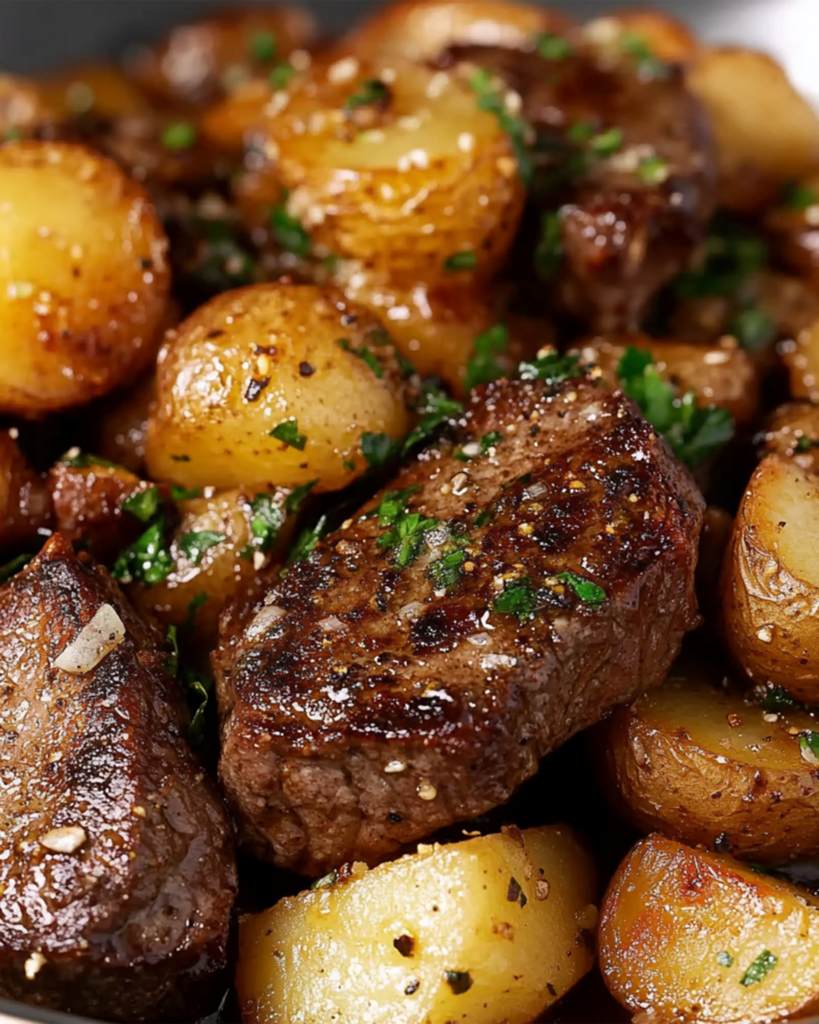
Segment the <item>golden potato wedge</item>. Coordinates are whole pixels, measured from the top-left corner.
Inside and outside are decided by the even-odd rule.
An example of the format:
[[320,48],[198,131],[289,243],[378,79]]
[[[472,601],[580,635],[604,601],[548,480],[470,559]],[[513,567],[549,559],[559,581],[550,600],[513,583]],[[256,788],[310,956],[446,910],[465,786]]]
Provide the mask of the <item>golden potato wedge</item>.
[[641,335],[628,336],[601,336],[584,342],[570,351],[586,363],[596,363],[603,371],[604,379],[613,385],[617,384],[617,366],[629,346],[651,351],[658,373],[684,391],[693,389],[700,405],[714,404],[728,409],[740,429],[754,420],[759,404],[760,376],[753,361],[732,337],[724,337],[710,345],[654,339]]
[[149,421],[146,454],[151,477],[188,487],[296,487],[316,480],[316,491],[340,489],[368,468],[366,435],[383,435],[395,441],[409,429],[402,374],[392,344],[380,324],[362,308],[346,303],[342,295],[307,285],[264,284],[219,294],[170,333],[159,357],[156,400]]
[[420,62],[432,60],[447,47],[454,44],[474,44],[524,49],[531,48],[538,33],[566,34],[571,31],[573,23],[565,14],[539,5],[499,0],[399,0],[380,7],[372,16],[339,41],[335,48],[340,53],[350,53],[366,58],[375,53],[397,54]]
[[804,402],[792,402],[779,407],[766,421],[765,430],[756,438],[762,455],[776,452],[784,456],[791,457],[798,466],[806,471],[819,472],[819,406]]
[[819,1007],[819,900],[795,886],[756,872],[732,858],[695,850],[656,834],[635,845],[610,883],[603,905],[598,936],[600,965],[606,985],[617,1000],[642,1019],[707,1024],[760,1024],[804,1014]]
[[172,108],[186,104],[198,107],[207,105],[256,74],[268,75],[278,62],[286,60],[293,50],[314,45],[319,35],[316,19],[305,8],[282,4],[266,7],[234,7],[175,28],[155,46],[135,51],[127,65],[128,72],[142,89],[157,103]]
[[819,853],[819,778],[815,758],[808,762],[803,756],[799,732],[815,730],[817,722],[803,710],[770,711],[746,701],[737,685],[729,684],[720,669],[704,659],[677,663],[663,686],[641,696],[632,706],[619,708],[593,735],[590,741],[599,757],[600,778],[620,811],[635,825],[646,832],[657,830],[691,845],[707,845],[738,857],[770,865]]
[[745,210],[759,208],[776,195],[784,181],[812,174],[819,166],[819,118],[812,104],[795,90],[783,68],[769,55],[742,48],[702,48],[688,70],[688,86],[702,102],[711,116],[719,157],[721,205],[730,209]]
[[246,1024],[323,1024],[337,1019],[366,1024],[435,1024],[465,1020],[473,1024],[524,1024],[534,1019],[582,977],[593,965],[592,937],[597,917],[595,872],[592,861],[571,830],[561,825],[521,831],[516,829],[447,846],[421,846],[417,853],[368,871],[364,864],[352,864],[338,873],[340,879],[280,902],[270,910],[241,921],[236,984]]
[[39,550],[47,530],[52,526],[52,507],[51,498],[44,477],[30,466],[18,446],[15,438],[7,431],[0,431],[0,546],[4,549],[32,545],[34,551]]
[[723,570],[721,585],[723,615],[722,628],[730,653],[752,681],[786,687],[795,697],[810,703],[819,703],[819,480],[786,457],[773,453],[764,458],[752,476],[740,505]]
[[156,352],[170,284],[166,257],[167,239],[146,193],[113,162],[80,145],[47,142],[11,142],[0,148],[0,191],[4,204],[0,235],[0,311],[0,410],[33,417],[88,401],[128,381],[146,367]]
[[195,652],[211,651],[217,643],[219,617],[227,601],[252,585],[257,572],[268,564],[281,559],[292,539],[296,520],[286,506],[290,492],[271,488],[260,493],[235,490],[204,494],[178,502],[179,521],[174,530],[169,546],[173,568],[165,579],[151,586],[134,581],[124,587],[135,608],[167,625],[184,627],[183,641]]
[[619,45],[624,34],[639,38],[659,60],[671,63],[683,63],[691,61],[697,53],[700,45],[696,37],[686,25],[667,13],[648,9],[636,8],[620,10],[591,20],[583,26],[582,33],[584,40],[594,45],[608,46],[613,43]]
[[[524,189],[511,139],[495,115],[479,109],[477,93],[455,72],[437,72],[397,57],[363,60],[348,56],[330,64],[314,64],[309,74],[297,76],[267,109],[267,144],[279,155],[274,177],[290,192],[283,215],[300,222],[316,254],[353,262],[353,269],[381,276],[383,282],[406,288],[423,281],[429,288],[446,281],[463,287],[492,277],[506,258],[522,212]],[[273,235],[288,248],[287,223]],[[468,261],[468,266],[453,270],[452,259]]]
[[146,97],[117,65],[101,62],[94,62],[73,67],[38,81],[38,86],[50,107],[60,119],[92,113],[103,118],[114,118],[148,113],[150,105]]

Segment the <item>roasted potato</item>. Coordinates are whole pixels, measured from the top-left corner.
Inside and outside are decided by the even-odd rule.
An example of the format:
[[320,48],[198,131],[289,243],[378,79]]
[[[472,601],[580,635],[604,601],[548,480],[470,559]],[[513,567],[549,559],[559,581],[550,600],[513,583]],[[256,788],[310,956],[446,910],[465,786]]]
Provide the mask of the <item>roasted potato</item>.
[[756,862],[775,864],[819,853],[819,774],[815,757],[809,761],[803,756],[799,733],[812,732],[818,723],[805,712],[791,709],[774,712],[746,701],[738,686],[730,684],[718,667],[704,660],[679,662],[662,686],[643,695],[630,707],[618,708],[610,719],[594,732],[590,741],[598,755],[601,781],[627,818],[645,832],[657,830],[692,845],[704,844]]
[[752,359],[731,337],[724,337],[711,345],[652,339],[642,335],[628,336],[601,336],[584,342],[570,351],[580,356],[582,363],[598,363],[606,380],[614,386],[617,382],[617,366],[629,346],[651,351],[658,372],[682,391],[693,390],[700,405],[719,405],[730,412],[739,428],[746,426],[752,421],[758,409],[760,384],[759,373]]
[[151,109],[147,98],[119,68],[112,64],[97,62],[73,67],[38,82],[38,86],[49,106],[60,120],[75,116],[90,114],[103,118],[116,118],[146,113]]
[[42,546],[43,540],[52,524],[52,513],[51,498],[44,477],[30,466],[17,445],[16,432],[0,431],[0,548],[18,548],[30,544],[36,552]]
[[752,476],[742,500],[726,557],[721,582],[723,630],[729,651],[752,681],[783,686],[799,699],[819,704],[819,514],[819,479],[788,458],[773,453],[764,458]]
[[569,828],[552,826],[520,832],[516,829],[447,846],[421,846],[417,853],[368,871],[364,864],[352,864],[314,890],[283,900],[270,910],[241,921],[236,982],[243,1018],[249,1024],[319,1024],[344,1019],[359,1024],[442,1024],[461,1020],[476,1024],[526,1024],[575,984],[593,966],[593,933],[597,917],[595,872],[590,858]]
[[604,50],[614,47],[622,51],[621,45],[624,35],[639,38],[656,58],[669,63],[682,63],[692,61],[699,48],[698,40],[687,26],[675,18],[663,12],[639,8],[619,11],[589,21],[583,26],[582,35],[586,42]]
[[819,402],[819,317],[789,339],[780,344],[779,349],[789,374],[790,392],[793,397],[799,399],[807,399],[813,402]]
[[719,160],[721,206],[740,211],[752,211],[763,206],[776,196],[785,181],[809,175],[819,169],[819,116],[810,102],[795,90],[783,68],[767,54],[739,48],[722,47],[701,49],[688,70],[688,85],[710,114],[716,141]]
[[807,471],[819,473],[819,407],[806,402],[792,402],[779,407],[766,421],[765,428],[756,439],[762,455],[774,452],[790,457],[799,467]]
[[636,844],[610,883],[603,905],[598,936],[600,965],[606,985],[617,1000],[642,1019],[707,1024],[759,1024],[807,1014],[819,1006],[819,900],[797,887],[755,871],[732,858],[695,850],[656,834]]
[[789,182],[782,191],[776,203],[765,211],[763,222],[773,249],[778,259],[799,276],[807,279],[815,290],[819,282],[819,174],[801,180]]
[[268,484],[292,488],[316,480],[315,491],[340,489],[368,468],[368,435],[386,435],[382,440],[399,440],[409,428],[402,375],[392,344],[378,322],[363,309],[346,303],[341,296],[309,285],[266,284],[239,289],[216,296],[169,334],[159,357],[156,400],[148,423],[147,464],[151,477],[189,487],[212,485],[221,489],[245,485],[262,489]]
[[[524,190],[512,141],[496,116],[479,108],[475,93],[457,72],[438,72],[402,59],[384,57],[366,62],[348,55],[329,65],[314,63],[308,75],[299,75],[266,107],[266,144],[279,158],[273,169],[277,180],[290,193],[273,236],[286,248],[292,246],[293,219],[301,226],[297,247],[352,263],[351,270],[381,276],[383,284],[406,288],[423,282],[430,288],[446,281],[462,287],[491,278],[505,260],[522,213]],[[462,269],[453,269],[452,259],[466,261]]]
[[539,5],[499,0],[399,0],[381,7],[372,16],[339,41],[335,48],[340,54],[351,53],[366,59],[375,53],[396,54],[421,62],[432,60],[451,44],[474,44],[524,49],[532,47],[538,33],[567,34],[572,30],[572,21],[562,13]]
[[292,540],[295,520],[286,507],[290,492],[272,489],[257,493],[235,490],[197,496],[178,502],[179,521],[174,530],[169,546],[173,568],[165,579],[150,586],[136,580],[125,588],[136,609],[166,624],[185,628],[183,640],[190,649],[199,653],[212,650],[218,639],[219,616],[228,599],[251,586],[257,572],[270,562],[280,559]]
[[175,28],[157,45],[140,49],[132,54],[127,70],[142,89],[157,103],[172,108],[182,105],[204,107],[256,74],[268,75],[278,62],[286,60],[293,50],[313,45],[318,37],[318,25],[312,15],[303,8],[282,4],[268,7],[236,7]]
[[165,233],[145,192],[113,162],[84,147],[67,143],[11,142],[0,148],[0,190],[5,206],[0,228],[0,249],[10,255],[0,268],[0,410],[33,417],[89,401],[134,378],[156,354],[169,288]]

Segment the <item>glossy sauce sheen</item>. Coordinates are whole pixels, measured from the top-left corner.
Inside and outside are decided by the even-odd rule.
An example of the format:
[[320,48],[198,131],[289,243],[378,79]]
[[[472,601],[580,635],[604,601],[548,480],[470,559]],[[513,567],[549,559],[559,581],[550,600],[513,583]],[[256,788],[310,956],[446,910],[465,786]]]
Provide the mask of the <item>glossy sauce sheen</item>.
[[[223,640],[216,667],[222,727],[221,776],[240,823],[242,838],[254,853],[291,868],[315,874],[346,860],[375,861],[414,840],[504,802],[546,754],[615,705],[662,681],[686,631],[698,622],[692,581],[703,502],[691,479],[628,399],[580,379],[552,388],[541,382],[498,382],[476,393],[451,442],[426,450],[397,476],[389,490],[417,487],[408,509],[465,529],[470,560],[456,587],[437,593],[426,568],[428,551],[407,568],[397,569],[392,552],[377,545],[387,528],[366,514],[379,506],[381,495],[271,588],[260,618]],[[510,573],[541,589],[535,616],[525,624],[492,608]],[[569,570],[603,587],[607,599],[595,609],[552,578]],[[463,464],[454,452],[496,430],[504,436],[496,451]],[[488,510],[490,522],[475,527],[476,517]]]
[[[228,925],[236,884],[229,825],[214,790],[186,746],[176,688],[165,673],[158,635],[133,613],[105,572],[75,557],[67,541],[55,536],[30,567],[3,588],[0,599],[0,995],[110,1020],[182,1020],[218,996],[218,971],[225,966]],[[114,606],[125,627],[125,637],[88,673],[73,676],[52,665],[104,603]],[[71,829],[80,842],[70,853],[52,850],[47,837],[56,829]]]

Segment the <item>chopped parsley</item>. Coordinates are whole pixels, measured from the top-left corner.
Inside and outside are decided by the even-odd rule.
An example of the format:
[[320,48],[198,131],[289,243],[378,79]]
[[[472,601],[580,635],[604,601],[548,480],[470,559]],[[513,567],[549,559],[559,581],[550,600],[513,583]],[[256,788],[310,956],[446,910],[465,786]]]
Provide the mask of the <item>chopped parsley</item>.
[[178,630],[176,625],[172,624],[167,627],[167,642],[171,649],[166,665],[166,669],[169,675],[176,677],[179,666],[179,655]]
[[470,81],[470,87],[476,94],[479,109],[495,115],[502,129],[509,137],[518,162],[518,169],[524,184],[528,186],[535,168],[526,141],[531,132],[531,127],[526,120],[509,112],[506,107],[504,95],[504,87],[496,88],[490,71],[484,68],[475,71]]
[[375,106],[386,107],[390,101],[390,90],[388,85],[379,79],[366,79],[361,84],[358,91],[346,99],[344,103],[344,108],[350,110],[356,109],[363,106]]
[[477,256],[474,251],[464,250],[455,253],[446,258],[444,262],[444,269],[450,271],[473,270],[477,265]]
[[270,86],[275,92],[286,88],[296,71],[292,64],[284,62],[274,67],[270,74],[269,79]]
[[559,211],[549,211],[541,214],[540,235],[535,249],[534,258],[535,271],[542,280],[550,280],[560,268],[563,256],[562,221]]
[[780,205],[789,209],[803,211],[819,203],[819,195],[813,187],[807,183],[794,181],[786,184],[783,188],[780,198]]
[[580,145],[587,143],[596,133],[596,128],[594,123],[589,121],[578,121],[569,126],[566,132],[566,136],[567,140],[575,144]]
[[765,950],[759,956],[746,970],[740,982],[741,985],[746,986],[756,983],[761,982],[764,977],[774,969],[778,961],[777,957],[769,951]]
[[784,711],[798,709],[802,705],[784,687],[778,686],[770,686],[766,691],[765,695],[759,705],[765,710],[772,711]]
[[354,461],[350,459],[343,459],[343,468],[348,472],[354,472],[356,467]]
[[475,528],[481,528],[489,523],[492,518],[492,513],[487,509],[480,512],[474,521]]
[[312,242],[309,234],[300,221],[289,213],[286,206],[289,192],[285,192],[279,205],[272,208],[270,215],[270,222],[272,238],[283,250],[290,252],[302,259],[307,259],[310,255],[312,247]]
[[203,488],[198,488],[186,489],[172,484],[171,489],[171,496],[174,502],[180,502],[188,500],[192,500],[201,497],[203,493]]
[[310,890],[314,891],[331,886],[337,883],[339,879],[338,871],[334,869],[333,871],[313,882],[310,886]]
[[225,534],[213,531],[206,530],[202,531],[195,531],[184,534],[179,541],[179,548],[188,559],[195,565],[199,565],[204,554],[207,550],[228,540]]
[[464,384],[466,391],[470,391],[479,384],[489,383],[505,375],[506,370],[497,357],[506,351],[509,339],[508,329],[504,323],[498,323],[474,339],[474,354],[467,364],[466,374]]
[[752,352],[756,352],[765,348],[775,339],[777,332],[776,322],[763,310],[756,307],[749,307],[740,311],[728,325],[727,332],[735,337],[743,349]]
[[164,537],[165,523],[164,516],[159,515],[155,522],[151,524],[135,542],[120,552],[113,566],[112,577],[123,582],[139,581],[151,586],[161,582],[172,572],[175,566]]
[[580,371],[579,358],[575,356],[563,356],[555,351],[550,351],[532,361],[524,361],[519,365],[518,374],[522,380],[542,380],[551,385],[559,383],[578,375]]
[[304,530],[300,535],[291,551],[287,564],[289,567],[307,560],[323,535],[325,529],[327,516],[325,515],[312,527]]
[[27,565],[34,557],[34,555],[28,554],[21,554],[0,567],[0,583],[4,583],[15,575]]
[[[315,486],[319,481],[318,477],[294,489],[287,497],[285,501],[285,509],[288,514],[294,514],[299,511],[304,501]],[[260,494],[257,498],[261,497]]]
[[500,614],[515,615],[521,624],[533,618],[538,605],[538,595],[528,579],[524,578],[508,581],[503,592],[494,601],[494,610]]
[[163,128],[161,135],[161,143],[167,149],[178,151],[190,149],[196,144],[198,132],[195,124],[189,121],[178,121],[170,123]]
[[394,551],[393,563],[398,568],[406,568],[414,562],[420,553],[426,533],[442,525],[437,519],[424,517],[421,513],[404,511],[396,518],[389,531],[378,540],[378,548]]
[[467,556],[463,550],[459,548],[443,554],[440,558],[430,563],[428,569],[429,575],[432,580],[436,590],[449,589],[456,585],[462,574],[463,566],[467,560]]
[[185,666],[182,671],[181,678],[186,694],[190,719],[186,732],[186,736],[193,747],[199,747],[203,744],[206,715],[210,692],[213,687],[213,679],[207,675],[198,673],[192,669]]
[[157,514],[161,503],[159,489],[156,485],[145,490],[133,494],[121,503],[122,510],[129,513],[146,524]]
[[664,182],[668,175],[668,167],[666,162],[658,155],[644,157],[640,162],[637,169],[638,176],[647,184],[658,184]]
[[645,78],[662,78],[667,77],[669,70],[667,65],[656,57],[646,39],[641,35],[632,31],[625,31],[620,35],[619,43],[621,50],[633,59],[638,75]]
[[277,40],[274,33],[267,31],[258,31],[251,34],[249,45],[249,49],[250,55],[254,61],[261,63],[266,63],[271,61],[276,57],[277,44]]
[[188,463],[191,461],[190,457],[186,454],[172,454],[170,457],[172,461],[183,463]]
[[621,129],[617,127],[613,127],[605,131],[590,138],[588,142],[589,149],[599,157],[604,158],[611,156],[618,152],[622,148],[623,140],[623,134]]
[[543,59],[557,61],[563,60],[573,55],[574,49],[570,42],[562,36],[546,32],[538,34],[535,38],[535,50]]
[[61,457],[60,462],[64,465],[73,468],[92,468],[96,466],[103,468],[116,469],[122,469],[123,467],[115,463],[95,455],[79,452],[74,448]]
[[200,592],[189,602],[186,620],[182,628],[187,631],[193,628],[197,610],[206,603],[209,598],[208,594],[204,592]]
[[380,526],[394,525],[404,513],[410,497],[420,489],[418,485],[414,485],[408,488],[400,490],[393,490],[385,493],[378,507],[372,514],[377,514]]
[[[280,506],[275,503],[272,495],[265,493],[258,493],[250,503],[251,518],[250,523],[250,528],[253,539],[250,546],[254,549],[266,552],[272,547],[285,518]],[[297,493],[294,490],[287,500]]]
[[290,420],[284,421],[273,428],[269,433],[270,436],[299,451],[304,451],[307,439],[305,435],[299,432],[296,418]]
[[448,420],[456,418],[463,413],[463,405],[455,399],[450,398],[436,381],[423,381],[421,387],[421,397],[416,411],[421,415],[420,421],[406,437],[401,448],[401,455],[405,454],[418,443],[424,440],[436,431],[442,424]]
[[675,283],[676,294],[682,298],[692,298],[728,296],[734,294],[756,273],[766,265],[768,258],[768,250],[763,240],[745,226],[724,218],[719,218],[713,223],[706,242],[706,256],[704,264],[700,269],[682,274]]
[[803,759],[814,765],[819,764],[819,733],[808,730],[800,735],[799,745]]
[[735,961],[733,957],[728,951],[723,951],[718,954],[716,958],[719,965],[723,967],[731,967]]
[[365,347],[358,349],[353,348],[348,338],[340,338],[337,343],[343,350],[359,357],[365,362],[378,379],[383,379],[384,372],[377,358],[369,348]]
[[795,451],[801,453],[805,452],[813,448],[819,447],[819,439],[812,438],[804,434],[802,434],[796,441],[794,448]]
[[596,609],[606,601],[606,594],[604,589],[587,578],[571,572],[567,571],[557,575],[556,579],[568,585],[582,602]]
[[379,468],[391,459],[398,451],[398,445],[386,433],[365,432],[361,438],[361,451],[369,466],[373,468]]
[[695,466],[726,444],[734,435],[734,423],[729,411],[714,405],[698,408],[695,391],[690,390],[680,397],[676,396],[673,386],[662,379],[655,366],[650,352],[629,346],[617,366],[618,377],[625,393],[635,400],[646,418],[659,433],[663,434],[678,458],[689,466]]

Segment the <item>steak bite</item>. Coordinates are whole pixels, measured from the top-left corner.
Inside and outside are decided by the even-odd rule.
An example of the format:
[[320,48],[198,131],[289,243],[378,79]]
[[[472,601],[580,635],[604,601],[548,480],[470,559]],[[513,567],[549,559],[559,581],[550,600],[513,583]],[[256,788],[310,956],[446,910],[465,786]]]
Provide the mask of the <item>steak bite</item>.
[[105,572],[75,556],[66,540],[56,535],[33,562],[0,591],[0,996],[107,1020],[188,1020],[209,1000],[225,960],[228,929],[236,882],[229,825],[219,800],[185,743],[177,693],[163,666],[160,637],[136,616]]
[[247,848],[281,866],[316,875],[353,858],[373,863],[407,843],[505,802],[520,783],[536,771],[539,759],[613,708],[663,680],[686,631],[698,624],[693,581],[703,502],[687,471],[622,393],[606,393],[586,377],[552,387],[541,381],[498,382],[476,392],[452,439],[426,450],[356,517],[320,542],[308,559],[290,568],[241,627],[225,619],[226,634],[215,660],[222,732],[220,772]]

